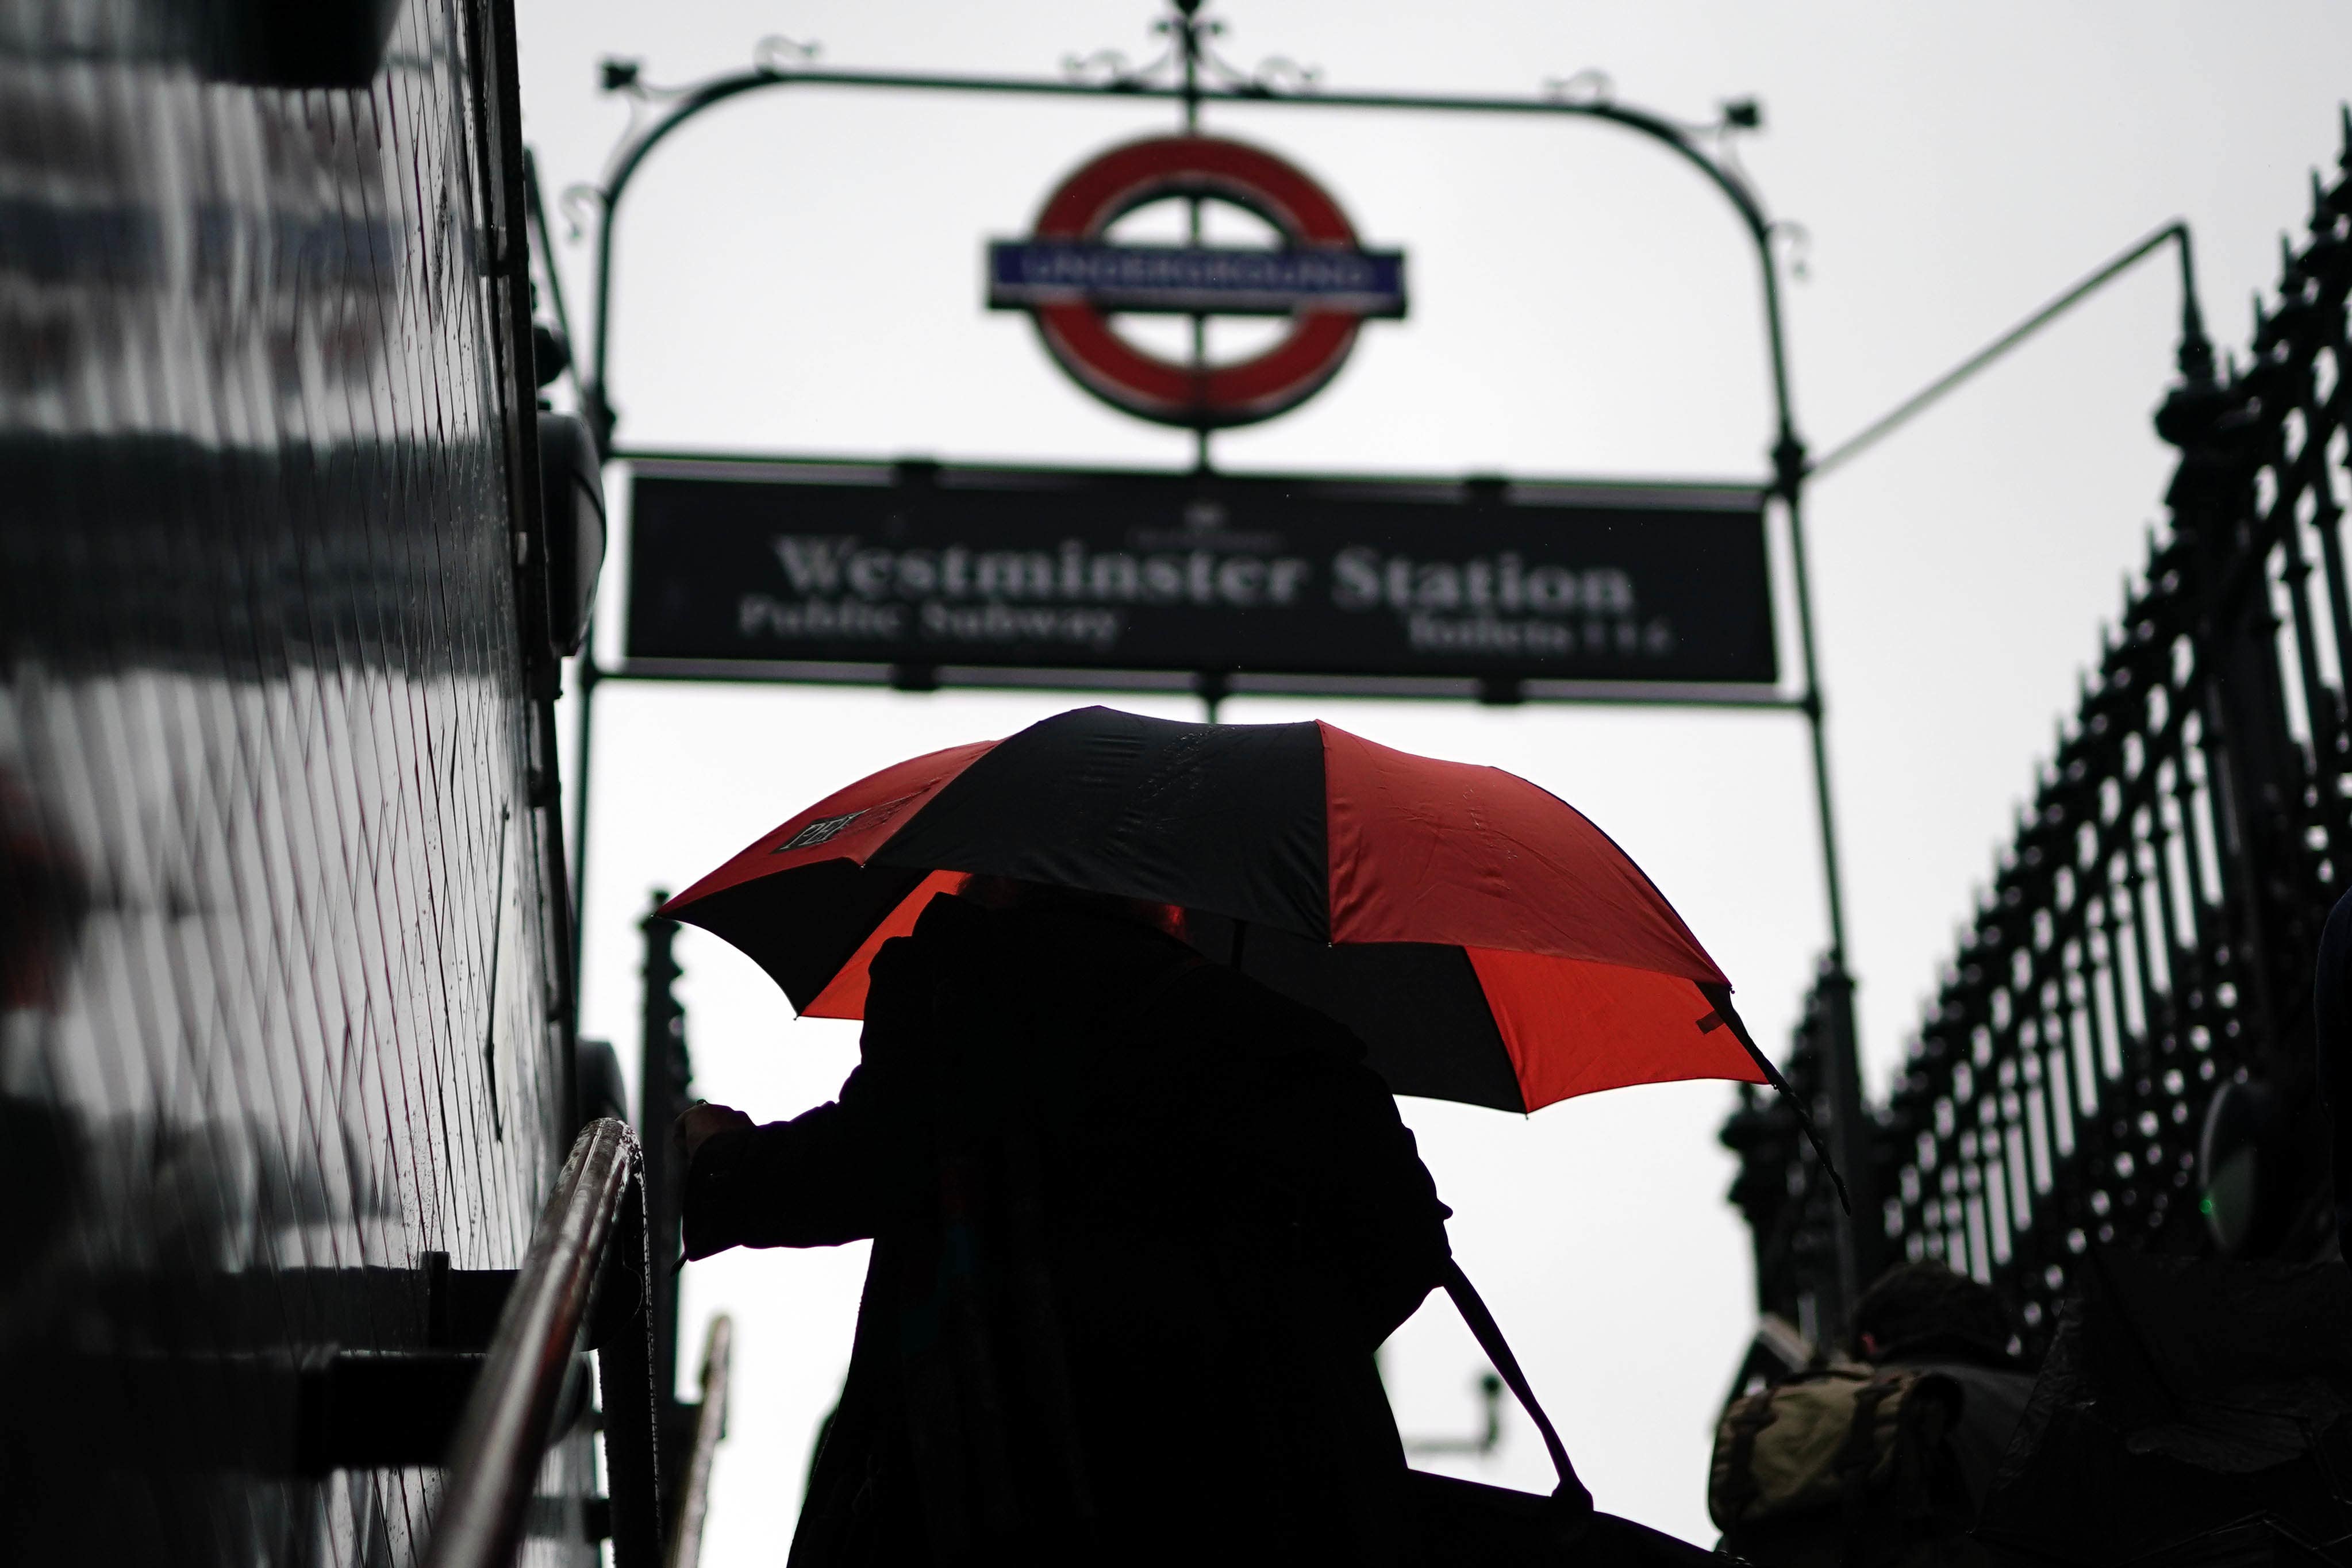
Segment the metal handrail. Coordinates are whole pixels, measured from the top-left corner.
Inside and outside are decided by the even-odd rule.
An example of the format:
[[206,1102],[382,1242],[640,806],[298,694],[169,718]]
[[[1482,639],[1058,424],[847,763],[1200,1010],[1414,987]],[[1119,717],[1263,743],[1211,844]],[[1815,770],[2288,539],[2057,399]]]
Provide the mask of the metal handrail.
[[724,1436],[731,1360],[731,1319],[724,1314],[714,1317],[708,1329],[701,1380],[701,1397],[664,1568],[698,1568],[708,1504],[708,1495],[716,1447]]
[[627,1124],[608,1117],[583,1130],[544,1207],[459,1426],[425,1563],[428,1568],[501,1568],[513,1560],[562,1396],[585,1336],[598,1352],[614,1561],[618,1568],[653,1568],[659,1559],[660,1511],[647,1289],[650,1275],[644,1215],[641,1149]]

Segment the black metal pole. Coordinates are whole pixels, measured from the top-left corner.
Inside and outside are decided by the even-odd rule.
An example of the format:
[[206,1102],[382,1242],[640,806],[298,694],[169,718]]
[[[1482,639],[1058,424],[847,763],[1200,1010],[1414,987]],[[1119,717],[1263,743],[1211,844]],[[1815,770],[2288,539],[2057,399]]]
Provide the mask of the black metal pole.
[[1803,510],[1806,451],[1793,422],[1778,279],[1769,226],[1752,226],[1761,268],[1778,423],[1772,456],[1776,485],[1787,519],[1803,685],[1801,700],[1808,728],[1829,937],[1816,993],[1823,1026],[1823,1070],[1830,1104],[1831,1125],[1828,1142],[1852,1206],[1835,1216],[1836,1300],[1820,1303],[1827,1337],[1843,1335],[1851,1304],[1877,1268],[1882,1231],[1873,1141],[1864,1101],[1853,983],[1847,952],[1842,876],[1828,751],[1826,702],[1820,673]]
[[575,1016],[584,987],[583,962],[591,819],[594,693],[604,676],[594,657],[595,623],[592,613],[575,664],[576,698],[575,817],[572,875],[572,941]]
[[2214,368],[2211,347],[2204,333],[2197,299],[2191,238],[2185,222],[2176,220],[2144,237],[1950,371],[1808,465],[1807,477],[1820,477],[1844,464],[1903,426],[2164,245],[2175,244],[2181,280],[2182,315],[2179,369],[2192,385],[2211,382]]
[[650,1250],[642,1165],[625,1190],[605,1257],[593,1326],[611,1509],[610,1524],[614,1568],[660,1568],[667,1512],[661,1481],[663,1390],[655,1384],[650,1288],[662,1264]]
[[[1202,0],[1174,0],[1179,16],[1174,23],[1181,68],[1182,127],[1186,136],[1199,134],[1201,95],[1199,74],[1202,47],[1198,13]],[[1201,395],[1200,379],[1207,373],[1206,315],[1195,312],[1191,319],[1191,363],[1195,381],[1195,398]],[[1203,422],[1193,426],[1195,472],[1205,474],[1211,470],[1211,427]],[[1203,199],[1196,194],[1187,200],[1188,240],[1195,248],[1203,243]],[[1210,721],[1214,722],[1214,698],[1210,699]]]
[[[1202,0],[1173,0],[1178,15],[1171,25],[1177,37],[1177,51],[1181,63],[1182,128],[1187,136],[1199,134],[1201,100],[1199,77],[1202,46],[1199,10]],[[1206,314],[1195,313],[1191,318],[1191,363],[1196,400],[1202,397],[1208,362]],[[1203,672],[1198,686],[1205,723],[1217,724],[1221,704],[1225,693],[1225,681],[1213,672]],[[1204,422],[1193,426],[1195,474],[1205,475],[1212,471],[1211,427]],[[1196,194],[1187,199],[1187,241],[1196,248],[1203,243],[1203,199]]]
[[[646,156],[682,125],[717,105],[751,92],[793,85],[1043,97],[1081,100],[1158,100],[1199,105],[1221,103],[1259,106],[1561,117],[1599,121],[1640,133],[1671,149],[1709,179],[1734,205],[1762,253],[1777,403],[1784,430],[1788,424],[1789,398],[1768,221],[1742,180],[1696,144],[1685,128],[1666,117],[1610,102],[1459,95],[1423,95],[1335,92],[1287,93],[1257,85],[1244,89],[1156,85],[1122,79],[1101,83],[1035,79],[796,68],[788,71],[762,68],[710,79],[677,94],[672,106],[619,149],[598,192],[603,209],[598,227],[593,368],[583,394],[583,411],[608,458],[617,414],[610,400],[614,242],[622,201]],[[615,63],[607,66],[607,81],[617,87],[634,82],[634,68]]]
[[[530,149],[523,150],[523,173],[527,221],[537,241],[548,286],[550,302],[558,329],[562,337],[567,354],[576,354],[576,345],[554,250],[545,216],[541,191],[536,174],[535,160]],[[575,359],[568,367],[576,387],[582,383]]]
[[646,1213],[649,1246],[658,1270],[650,1290],[655,1384],[667,1425],[674,1425],[680,1282],[672,1265],[680,1250],[684,1173],[671,1128],[690,1101],[691,1064],[686,1038],[684,1009],[675,992],[682,973],[674,951],[678,924],[654,913],[667,899],[667,891],[656,890],[648,912],[638,921],[644,941],[638,1134],[644,1152]]

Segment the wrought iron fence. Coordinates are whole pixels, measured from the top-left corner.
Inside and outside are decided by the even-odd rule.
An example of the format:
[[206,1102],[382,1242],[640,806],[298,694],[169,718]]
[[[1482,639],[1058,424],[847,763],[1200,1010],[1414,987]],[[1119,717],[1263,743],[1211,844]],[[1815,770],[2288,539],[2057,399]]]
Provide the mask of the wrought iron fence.
[[[2352,270],[2352,113],[2334,184],[2315,178],[2307,237],[2286,246],[2275,300],[2258,304],[2249,362],[2218,376],[2201,343],[2184,345],[2181,379],[2156,419],[2182,456],[2167,499],[2171,517],[2101,655],[1883,1108],[1870,1112],[1884,1215],[1857,1216],[1864,1269],[1906,1257],[1940,1258],[2004,1290],[2037,1348],[2081,1256],[2107,1242],[2164,1251],[2309,1252],[2329,1234],[2326,1155],[2312,1067],[2308,1000],[2318,929],[2352,874],[2352,591],[2340,525],[2351,481],[2347,301]],[[1733,1194],[1754,1231],[1760,1307],[1818,1337],[1843,1321],[1830,1196],[1787,1110],[1752,1095],[1723,1132],[1744,1161]],[[1791,1081],[1823,1118],[1818,987],[1789,1062]]]

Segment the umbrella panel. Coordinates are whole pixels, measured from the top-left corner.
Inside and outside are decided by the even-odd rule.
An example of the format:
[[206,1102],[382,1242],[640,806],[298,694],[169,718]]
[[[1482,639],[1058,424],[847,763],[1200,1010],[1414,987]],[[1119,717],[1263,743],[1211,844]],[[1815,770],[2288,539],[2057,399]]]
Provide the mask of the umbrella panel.
[[[949,748],[901,762],[857,781],[794,816],[754,842],[670,900],[660,912],[703,925],[701,916],[678,914],[722,892],[838,860],[865,865],[875,858],[875,853],[967,768],[999,744],[989,741]],[[803,897],[815,887],[789,882],[789,897]]]
[[920,915],[935,895],[958,893],[971,879],[971,872],[935,871],[927,876],[872,931],[816,997],[799,1010],[803,1016],[859,1020],[863,1017],[870,984],[869,966],[886,941],[911,934]]
[[1522,1112],[1530,1110],[1469,958],[1458,945],[1393,943],[1334,947],[1268,927],[1246,926],[1235,953],[1234,922],[1217,915],[1190,910],[1186,928],[1194,945],[1213,959],[1229,962],[1237,956],[1241,972],[1349,1026],[1367,1046],[1367,1060],[1394,1092]]
[[[905,914],[909,930],[922,901],[910,897],[928,878],[924,871],[833,858],[725,888],[697,899],[677,917],[712,932],[751,957],[779,984],[797,1012],[806,1012],[861,952],[876,927],[896,913]],[[859,1005],[863,1003],[864,964],[856,964]]]
[[1530,782],[1503,770],[1403,753],[1322,723],[1327,774],[1330,936],[1341,943],[1442,942],[1641,969],[1715,984],[1725,978],[1659,890],[1615,842],[1574,807]]
[[1645,970],[1491,949],[1465,949],[1530,1110],[1574,1096],[1638,1084],[1706,1079],[1762,1083],[1765,1075],[1731,1020],[1691,980]]
[[1329,931],[1322,733],[1317,723],[1203,726],[1091,708],[1044,721],[973,760],[869,853],[874,863],[997,875],[1156,902],[1206,908],[1320,938]]

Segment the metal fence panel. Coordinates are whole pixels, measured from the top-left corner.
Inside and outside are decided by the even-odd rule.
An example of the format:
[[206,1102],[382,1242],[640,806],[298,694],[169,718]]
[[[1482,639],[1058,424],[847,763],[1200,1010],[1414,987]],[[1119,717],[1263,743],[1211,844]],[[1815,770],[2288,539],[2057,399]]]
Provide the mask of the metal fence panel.
[[[2340,174],[2332,185],[2315,179],[2307,236],[2286,251],[2277,295],[2259,308],[2248,361],[2216,378],[2189,374],[2157,417],[2159,431],[2183,453],[2167,500],[2171,515],[2097,660],[1884,1107],[1871,1112],[1885,1212],[1863,1221],[1885,1237],[1879,1259],[1936,1258],[2000,1288],[2018,1310],[2030,1350],[2044,1343],[2080,1258],[2102,1243],[2179,1252],[2225,1249],[2309,1255],[2333,1234],[2323,1115],[2315,1099],[2309,1016],[2314,951],[2326,912],[2352,878],[2352,742],[2346,687],[2352,614],[2341,521],[2352,476],[2347,461],[2347,298],[2352,291],[2352,181]],[[1744,1158],[1734,1196],[1754,1228],[1760,1307],[1806,1327],[1834,1321],[1831,1199],[1787,1111],[1751,1093],[1724,1134]],[[2200,1150],[2217,1095],[2248,1086],[2265,1161],[2252,1235],[2230,1213],[2244,1197]],[[1823,1118],[1817,1005],[1798,1030],[1790,1075]]]

